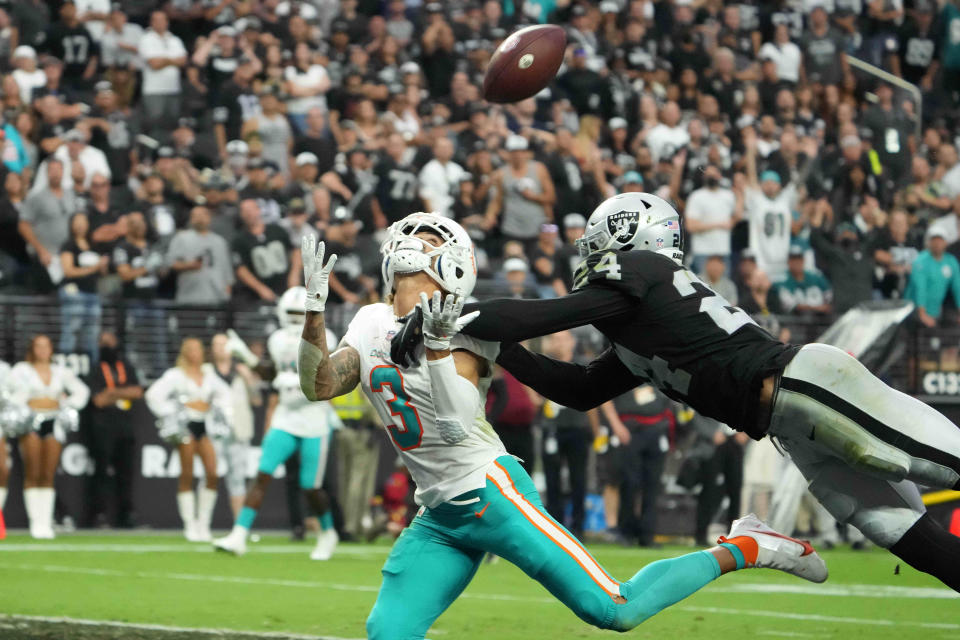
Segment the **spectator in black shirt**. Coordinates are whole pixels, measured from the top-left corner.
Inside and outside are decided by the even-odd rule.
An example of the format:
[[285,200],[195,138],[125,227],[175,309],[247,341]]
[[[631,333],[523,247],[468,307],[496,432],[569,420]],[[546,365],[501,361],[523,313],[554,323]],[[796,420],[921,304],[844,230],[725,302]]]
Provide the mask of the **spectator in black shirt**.
[[328,252],[337,255],[338,259],[330,276],[330,303],[347,303],[351,305],[363,304],[376,292],[377,281],[364,273],[363,264],[357,250],[358,233],[362,225],[351,216],[350,212],[342,207],[332,213],[324,238]]
[[606,120],[612,115],[612,104],[609,83],[603,76],[587,67],[587,54],[583,48],[575,48],[569,61],[567,71],[558,78],[557,84],[580,116],[589,114],[600,115]]
[[212,118],[214,125],[214,132],[221,158],[227,159],[227,142],[239,139],[243,123],[260,113],[258,97],[253,90],[252,81],[261,68],[260,61],[245,54],[240,60],[231,80],[223,85],[218,101],[213,104]]
[[126,234],[126,227],[119,208],[113,205],[110,200],[110,180],[102,174],[95,174],[91,179],[89,195],[86,210],[89,221],[90,231],[90,239],[96,251],[109,256],[117,242]]
[[319,202],[321,206],[328,206],[329,202],[328,196],[318,183],[319,174],[318,170],[319,160],[317,156],[310,152],[303,152],[296,155],[294,162],[294,168],[291,182],[284,190],[283,197],[287,206],[294,199],[298,199],[305,212],[312,216],[317,214]]
[[136,163],[134,141],[138,131],[138,124],[129,109],[123,109],[119,107],[117,95],[109,81],[100,81],[95,86],[95,98],[94,107],[84,121],[90,127],[91,133],[90,144],[104,152],[111,169],[111,181],[114,186],[126,185],[131,169]]
[[89,415],[90,421],[87,443],[94,465],[90,502],[94,525],[102,528],[109,526],[107,494],[111,483],[109,469],[113,469],[113,487],[116,504],[116,526],[129,529],[135,525],[132,495],[136,455],[134,428],[130,413],[134,402],[142,398],[143,390],[134,367],[124,358],[115,334],[106,330],[99,337],[100,361],[92,365],[89,380],[91,398]]
[[317,174],[322,175],[333,168],[337,149],[336,143],[333,139],[327,126],[326,113],[319,106],[309,109],[306,116],[307,130],[296,137],[294,145],[294,154],[298,157],[304,153],[312,153],[317,159]]
[[557,280],[558,268],[557,260],[558,254],[558,225],[551,223],[545,223],[540,226],[537,243],[529,254],[533,274],[536,284],[539,297],[544,299],[556,297],[562,294],[555,284]]
[[77,92],[87,90],[97,68],[99,54],[99,45],[91,36],[89,32],[78,19],[76,6],[72,0],[65,0],[60,9],[60,21],[50,26],[44,35],[40,45],[41,50],[54,56],[64,62],[64,82]]
[[194,73],[199,84],[205,87],[207,91],[208,104],[219,104],[221,88],[232,79],[236,70],[240,66],[243,55],[237,45],[236,30],[231,25],[224,25],[215,30],[196,50],[191,58],[192,65],[190,73]]
[[252,158],[247,165],[247,185],[238,191],[240,200],[255,200],[258,206],[259,213],[266,223],[277,223],[280,219],[282,214],[280,203],[283,199],[276,188],[276,167],[260,158]]
[[453,30],[443,14],[443,6],[438,2],[428,2],[424,8],[426,15],[426,27],[421,38],[421,43],[423,54],[422,59],[424,70],[431,96],[435,98],[443,97],[449,94],[452,79],[456,66],[456,58],[454,54],[455,39]]
[[276,300],[285,290],[299,284],[302,265],[299,248],[291,245],[289,234],[280,225],[264,223],[258,201],[251,199],[246,199],[240,202],[240,215],[244,228],[233,241],[232,248],[237,279],[240,286],[236,287],[235,297],[247,301],[263,300],[269,302]]
[[385,148],[386,153],[373,169],[376,180],[376,189],[373,204],[374,218],[377,228],[382,228],[410,214],[423,209],[423,204],[418,192],[418,177],[416,169],[407,159],[408,152],[406,143],[401,135],[394,133],[388,137]]
[[144,215],[137,210],[125,214],[127,232],[125,238],[118,243],[112,254],[112,262],[123,284],[123,297],[127,306],[129,324],[127,334],[132,353],[146,356],[143,361],[137,363],[141,371],[152,378],[157,377],[164,367],[167,347],[166,317],[163,309],[154,305],[162,278],[168,275],[164,253],[147,240],[147,226]]
[[97,279],[107,272],[110,258],[95,251],[89,237],[89,221],[85,213],[76,213],[71,217],[69,226],[70,238],[62,247],[59,257],[64,277],[60,283],[59,296],[61,319],[61,334],[58,351],[65,354],[75,353],[78,345],[77,332],[81,333],[80,348],[95,361],[99,358],[98,337],[102,312],[100,299],[97,293]]
[[184,227],[187,221],[188,211],[183,202],[174,196],[172,192],[167,190],[164,179],[159,173],[154,171],[144,179],[138,201],[134,205],[134,209],[143,213],[145,217],[148,229],[148,236],[152,242],[157,241],[166,244],[177,230]]

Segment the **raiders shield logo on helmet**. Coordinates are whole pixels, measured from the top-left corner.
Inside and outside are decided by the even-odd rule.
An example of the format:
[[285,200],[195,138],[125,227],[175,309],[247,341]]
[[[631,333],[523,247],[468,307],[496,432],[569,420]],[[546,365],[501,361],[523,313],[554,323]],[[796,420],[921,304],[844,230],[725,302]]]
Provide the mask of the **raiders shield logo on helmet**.
[[615,240],[621,243],[629,242],[636,234],[639,222],[639,211],[620,211],[607,217],[607,224],[608,230]]

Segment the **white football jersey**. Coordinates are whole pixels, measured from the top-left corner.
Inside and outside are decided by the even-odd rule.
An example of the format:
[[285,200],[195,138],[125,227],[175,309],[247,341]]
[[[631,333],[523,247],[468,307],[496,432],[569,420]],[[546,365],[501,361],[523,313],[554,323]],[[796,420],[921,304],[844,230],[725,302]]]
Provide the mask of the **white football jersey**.
[[[420,354],[420,367],[400,368],[390,360],[390,340],[401,327],[391,306],[379,303],[362,307],[351,321],[344,340],[360,354],[360,379],[363,390],[375,408],[403,462],[408,468],[417,487],[415,497],[418,504],[432,507],[465,492],[485,486],[486,472],[493,460],[507,452],[485,417],[485,401],[490,377],[481,378],[476,399],[476,417],[467,438],[454,445],[448,444],[440,435],[431,398],[431,386],[425,354]],[[500,345],[457,334],[452,341],[452,348],[468,350],[493,362]]]
[[[272,383],[272,387],[278,393],[278,402],[271,421],[271,428],[277,428],[296,436],[305,437],[325,437],[331,428],[339,427],[339,419],[329,402],[310,402],[302,392],[297,368],[298,352],[302,331],[302,326],[288,326],[277,330],[270,335],[267,345],[269,354],[275,365],[277,374]],[[336,344],[336,337],[327,329],[327,338],[328,346]]]

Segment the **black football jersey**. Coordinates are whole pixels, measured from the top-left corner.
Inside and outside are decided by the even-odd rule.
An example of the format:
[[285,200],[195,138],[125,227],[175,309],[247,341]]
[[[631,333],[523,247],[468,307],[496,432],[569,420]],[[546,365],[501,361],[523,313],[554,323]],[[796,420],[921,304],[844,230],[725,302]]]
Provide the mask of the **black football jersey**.
[[783,368],[798,350],[776,340],[754,322],[749,315],[714,292],[692,272],[664,256],[650,251],[619,252],[612,251],[590,255],[575,273],[575,290],[584,287],[613,288],[636,300],[636,311],[629,319],[622,316],[599,320],[593,323],[612,343],[617,356],[636,377],[649,381],[674,400],[684,402],[703,414],[738,428],[749,411],[745,403],[756,403],[759,385],[764,377]]
[[[465,306],[463,314],[479,309],[481,314],[462,331],[476,338],[510,343],[591,323],[609,339],[613,346],[588,367],[590,387],[564,388],[561,393],[583,394],[590,398],[593,406],[647,380],[673,399],[688,404],[700,413],[760,438],[765,426],[756,424],[756,405],[763,378],[781,371],[800,348],[783,344],[761,329],[745,312],[720,297],[690,271],[665,256],[649,251],[617,252],[611,251],[590,255],[575,273],[574,290],[570,295],[550,300],[494,300]],[[530,357],[505,344],[497,363],[551,399],[550,372],[559,370],[542,356]]]

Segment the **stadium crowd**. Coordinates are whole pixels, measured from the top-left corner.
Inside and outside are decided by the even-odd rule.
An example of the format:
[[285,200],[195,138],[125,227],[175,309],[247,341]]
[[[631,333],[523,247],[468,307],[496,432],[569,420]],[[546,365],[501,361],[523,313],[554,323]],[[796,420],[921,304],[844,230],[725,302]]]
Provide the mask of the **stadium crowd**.
[[[917,304],[916,320],[929,328],[957,320],[943,309],[960,300],[960,135],[960,7],[952,0],[606,0],[596,3],[568,0],[121,0],[5,0],[0,3],[2,191],[0,195],[0,293],[56,297],[62,322],[55,351],[101,357],[103,306],[121,304],[136,318],[165,318],[163,303],[242,309],[275,302],[287,288],[301,283],[300,237],[310,229],[340,257],[331,280],[332,328],[341,331],[358,306],[383,296],[378,243],[386,227],[415,210],[436,211],[460,221],[475,241],[481,280],[477,294],[551,298],[571,290],[578,257],[574,244],[595,204],[620,191],[650,191],[672,201],[684,215],[689,266],[728,300],[755,315],[834,316],[865,300],[907,298]],[[675,417],[666,400],[652,390],[602,408],[598,416],[563,418],[564,410],[517,396],[519,384],[504,375],[490,400],[491,419],[511,451],[536,460],[530,425],[543,413],[548,424],[539,440],[547,468],[566,454],[574,485],[582,481],[593,428],[602,423],[654,470],[624,480],[618,472],[600,483],[630,482],[626,494],[655,492]],[[479,89],[490,53],[516,28],[544,22],[563,24],[569,36],[565,62],[553,83],[534,97],[509,106],[485,103]],[[705,469],[742,468],[744,442],[708,424],[703,438],[721,453]],[[596,347],[586,333],[576,349],[565,336],[545,347],[564,357],[580,357]],[[633,537],[650,542],[652,513],[643,507]],[[847,54],[888,72],[881,80],[850,65]],[[552,510],[559,509],[559,471],[551,470]],[[575,499],[574,527],[582,528],[582,500]],[[901,81],[917,86],[923,101],[918,103]],[[37,487],[53,485],[38,470]]]

